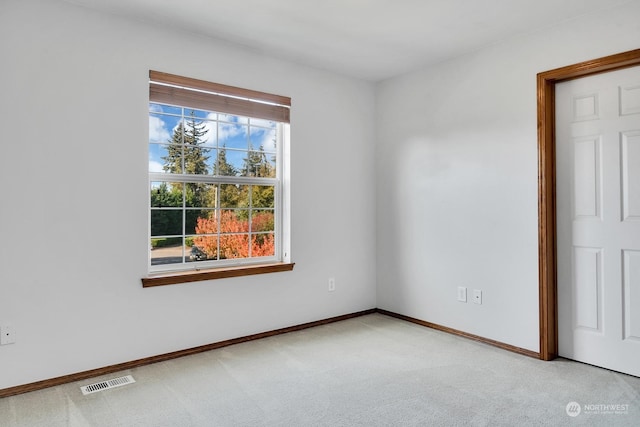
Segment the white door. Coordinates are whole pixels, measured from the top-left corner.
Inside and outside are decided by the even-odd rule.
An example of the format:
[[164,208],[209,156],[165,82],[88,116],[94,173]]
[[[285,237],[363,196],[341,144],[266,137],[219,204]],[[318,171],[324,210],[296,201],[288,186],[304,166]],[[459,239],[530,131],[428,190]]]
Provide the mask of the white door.
[[557,173],[556,192],[557,214],[558,311],[559,356],[634,375],[640,377],[640,66],[560,83],[556,87],[556,155]]

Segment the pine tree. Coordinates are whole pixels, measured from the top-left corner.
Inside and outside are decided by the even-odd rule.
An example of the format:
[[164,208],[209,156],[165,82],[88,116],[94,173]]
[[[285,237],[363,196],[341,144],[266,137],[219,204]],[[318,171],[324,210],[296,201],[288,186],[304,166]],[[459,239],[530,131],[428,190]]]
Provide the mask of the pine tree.
[[[202,146],[206,142],[205,135],[209,132],[204,122],[196,120],[195,112],[191,111],[189,117],[179,123],[173,133],[167,149],[167,155],[163,157],[164,163],[163,168],[166,172],[174,174],[207,175],[209,171],[207,163],[211,149]],[[215,202],[215,191],[207,185],[202,183],[171,183],[172,189],[181,195],[184,190],[185,206],[190,207],[213,207]],[[186,232],[191,234],[195,230],[197,218],[201,215],[206,215],[207,211],[190,211],[185,219]]]
[[228,163],[226,156],[226,145],[223,145],[218,151],[218,157],[217,162],[214,166],[214,175],[223,176],[234,176],[238,174],[235,168],[232,164]]
[[167,150],[167,156],[161,157],[164,161],[163,169],[168,173],[179,174],[197,174],[202,175],[208,173],[207,162],[209,158],[208,154],[211,150],[201,145],[205,142],[204,137],[209,131],[202,121],[198,122],[195,116],[195,112],[191,111],[189,118],[185,121],[181,121],[174,131]]
[[[243,176],[266,177],[275,177],[275,169],[268,160],[263,146],[260,146],[259,151],[250,151],[244,161]],[[251,205],[255,208],[272,208],[274,205],[274,187],[270,186],[257,186],[251,186]],[[249,207],[248,188],[240,197],[242,207]]]
[[267,155],[264,150],[264,146],[260,146],[259,151],[249,151],[247,158],[244,159],[243,176],[268,177],[275,177],[275,169],[267,159]]
[[[250,208],[251,214],[251,233],[262,232],[270,232],[267,234],[252,234],[251,251],[252,256],[265,256],[274,254],[274,221],[273,212],[275,195],[273,186],[267,185],[252,185],[243,187],[239,200],[239,206],[243,208]],[[261,177],[268,178],[275,177],[275,169],[269,161],[262,145],[258,151],[250,149],[244,161],[242,176]],[[249,209],[239,211],[237,218],[249,224]]]
[[[223,208],[231,208],[238,207],[238,203],[240,196],[240,186],[232,184],[220,184],[220,195],[219,206]],[[237,171],[235,167],[227,161],[226,154],[226,147],[224,144],[218,151],[218,160],[214,168],[214,174],[220,176],[237,176]]]

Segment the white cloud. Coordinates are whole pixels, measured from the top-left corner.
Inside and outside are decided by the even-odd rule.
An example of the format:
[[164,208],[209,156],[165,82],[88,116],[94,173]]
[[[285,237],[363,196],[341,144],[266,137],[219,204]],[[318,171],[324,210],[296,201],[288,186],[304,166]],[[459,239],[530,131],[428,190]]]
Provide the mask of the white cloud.
[[152,103],[150,103],[149,107],[149,111],[153,113],[162,113],[163,111],[162,107],[160,105]]
[[261,144],[266,151],[275,151],[276,139],[276,129],[265,129],[262,140]]
[[[248,122],[247,118],[230,115],[226,115],[214,113],[209,113],[206,119],[198,119],[203,124],[206,131],[205,138],[206,145],[215,145],[218,139],[222,145],[226,140],[248,132],[247,126]],[[266,151],[273,151],[275,147],[276,130],[273,126],[274,122],[266,120],[256,119],[251,119],[251,124],[259,127],[252,127],[252,137],[254,144],[258,141],[258,146],[262,145]],[[167,143],[180,124],[186,122],[186,119],[180,119],[174,128],[169,130],[165,121],[158,117],[154,116],[149,116],[149,140],[153,143]]]
[[214,122],[210,122],[213,129],[212,133],[214,137],[209,141],[215,145],[215,137],[217,131],[220,141],[224,141],[229,138],[236,136],[246,131],[246,127],[241,125],[247,123],[247,118],[238,118],[238,116],[210,113],[209,118],[213,120],[218,119],[223,121],[218,123],[217,130]]
[[241,125],[237,125],[233,124],[220,122],[218,132],[219,130],[219,141],[223,141],[231,137],[233,137],[246,132],[246,127]]
[[[216,141],[216,136],[217,132],[216,121],[205,121],[204,123],[206,131],[208,131],[205,136],[206,138],[206,144],[211,145],[215,145]],[[207,118],[210,120],[215,120],[215,113],[209,113]]]
[[170,138],[170,134],[168,130],[164,121],[158,117],[154,116],[149,116],[149,142],[154,143],[160,143],[167,142]]
[[160,163],[159,162],[150,160],[149,163],[149,172],[154,173],[159,173],[164,172],[163,167],[164,166]]

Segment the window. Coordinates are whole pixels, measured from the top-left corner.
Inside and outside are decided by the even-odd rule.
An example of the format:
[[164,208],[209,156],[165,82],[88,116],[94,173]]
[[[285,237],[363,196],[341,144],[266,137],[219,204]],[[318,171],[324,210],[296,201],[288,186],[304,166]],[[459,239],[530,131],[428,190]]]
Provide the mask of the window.
[[192,79],[150,70],[149,121],[149,272],[160,272],[284,262],[288,259],[288,215],[285,209],[288,190],[286,184],[290,98]]

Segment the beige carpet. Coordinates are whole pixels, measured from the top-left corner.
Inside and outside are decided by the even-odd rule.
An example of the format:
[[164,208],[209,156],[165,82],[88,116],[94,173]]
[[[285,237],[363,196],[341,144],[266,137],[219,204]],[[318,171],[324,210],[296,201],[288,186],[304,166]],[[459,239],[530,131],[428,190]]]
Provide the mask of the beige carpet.
[[[341,322],[242,344],[81,382],[21,395],[0,399],[0,427],[109,426],[179,427],[186,426],[569,426],[640,426],[640,379],[566,360],[544,362],[378,314],[373,314]],[[133,384],[84,396],[78,387],[129,373],[137,380]],[[567,404],[575,402],[571,416],[567,415]]]

